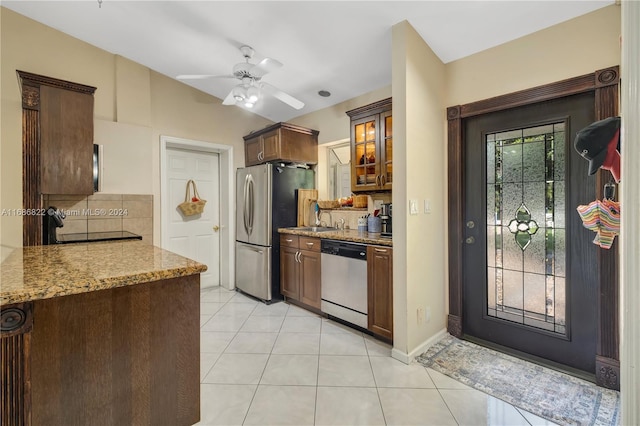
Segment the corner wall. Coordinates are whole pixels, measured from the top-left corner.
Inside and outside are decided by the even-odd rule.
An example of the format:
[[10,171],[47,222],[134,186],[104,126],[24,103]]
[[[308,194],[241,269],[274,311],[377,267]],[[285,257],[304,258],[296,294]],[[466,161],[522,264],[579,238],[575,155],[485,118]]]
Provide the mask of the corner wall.
[[[394,357],[407,362],[420,351],[424,344],[440,334],[446,326],[446,243],[445,239],[446,185],[444,162],[445,152],[443,142],[445,138],[445,66],[409,23],[405,21],[392,27],[392,87],[394,106],[394,188],[393,192],[394,214]],[[408,206],[412,200],[417,204],[417,214],[411,214]],[[424,211],[425,199],[431,204],[430,214]]]

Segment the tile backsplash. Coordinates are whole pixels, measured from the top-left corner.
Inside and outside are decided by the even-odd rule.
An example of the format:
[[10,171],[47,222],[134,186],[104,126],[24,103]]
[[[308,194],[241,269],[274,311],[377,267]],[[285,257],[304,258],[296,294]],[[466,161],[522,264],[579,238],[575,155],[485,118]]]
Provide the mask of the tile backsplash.
[[63,227],[57,229],[57,234],[115,231],[128,231],[142,236],[144,241],[153,244],[153,195],[119,194],[104,194],[100,193],[88,196],[82,195],[43,195],[43,206],[48,207],[52,206],[63,211],[66,215]]
[[[343,218],[345,227],[352,229],[358,229],[358,218],[369,214],[373,215],[376,203],[391,202],[391,193],[387,194],[374,194],[374,196],[368,195],[368,205],[366,209],[356,209],[346,208],[321,210],[320,219],[323,225],[335,227],[337,223],[340,223]],[[314,224],[315,216],[310,223]]]

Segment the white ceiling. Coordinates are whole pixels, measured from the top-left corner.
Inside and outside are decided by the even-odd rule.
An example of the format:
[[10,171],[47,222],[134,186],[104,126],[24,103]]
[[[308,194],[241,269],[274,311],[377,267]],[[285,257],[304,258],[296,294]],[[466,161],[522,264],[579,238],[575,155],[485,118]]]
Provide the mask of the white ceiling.
[[[230,74],[233,65],[244,60],[237,47],[247,43],[256,50],[252,63],[269,56],[283,63],[283,67],[265,76],[264,81],[305,102],[305,108],[296,110],[275,99],[266,97],[253,108],[254,112],[275,122],[283,121],[312,112],[391,84],[391,26],[406,19],[445,64],[450,62],[614,3],[614,0],[498,1],[217,1],[127,1],[103,0],[100,8],[97,0],[80,1],[2,1],[2,6],[110,52],[127,58],[173,78],[181,74]],[[222,100],[238,80],[213,79],[194,81],[187,83]],[[325,99],[316,93],[323,88],[333,95]]]

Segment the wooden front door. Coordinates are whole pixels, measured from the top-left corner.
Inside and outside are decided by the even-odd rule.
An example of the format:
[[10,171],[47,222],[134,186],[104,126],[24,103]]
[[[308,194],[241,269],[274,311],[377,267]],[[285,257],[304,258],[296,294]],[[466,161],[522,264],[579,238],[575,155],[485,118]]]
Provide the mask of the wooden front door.
[[[463,268],[468,245],[464,241],[470,236],[466,218],[465,181],[467,174],[464,157],[465,153],[463,133],[464,122],[471,118],[588,93],[593,94],[594,121],[618,115],[619,67],[613,66],[587,74],[560,81],[462,105],[447,107],[448,135],[448,185],[449,203],[448,207],[449,309],[447,331],[457,337],[464,337],[466,332],[463,325],[464,309],[467,297],[464,287],[466,272]],[[598,249],[596,259],[597,305],[592,314],[596,324],[596,341],[595,372],[596,383],[607,388],[620,390],[618,299],[617,241],[613,245],[610,250]],[[612,178],[609,172],[601,169],[593,177],[579,176],[595,187],[595,196],[586,202],[603,198],[603,184],[610,182]],[[565,288],[569,289],[565,297],[572,298],[570,291],[576,285],[569,283]],[[574,260],[581,254],[574,251],[567,263]],[[565,312],[565,321],[574,315],[570,312]],[[571,339],[581,337],[569,330]],[[523,122],[521,129],[529,128],[530,123]],[[520,242],[527,243],[525,235],[520,235]],[[567,176],[574,176],[570,164]],[[527,212],[520,213],[520,219],[526,219]],[[507,128],[501,126],[494,132],[499,133]],[[592,250],[590,241],[583,249]],[[569,205],[569,200],[565,209],[575,209],[575,206]],[[524,224],[522,232],[533,231],[531,226],[524,230]],[[509,230],[509,235],[515,239],[516,235]],[[473,167],[487,167],[484,163]],[[574,149],[569,144],[567,153]],[[570,138],[565,143],[573,143]],[[566,249],[572,251],[570,244]],[[520,225],[517,219],[514,225]],[[574,123],[571,128],[579,126]],[[478,244],[486,244],[485,240]]]
[[581,204],[587,204],[595,199],[595,176],[588,177],[588,163],[573,148],[573,139],[576,132],[594,121],[594,93],[586,93],[463,119],[464,194],[463,269],[464,302],[463,307],[463,331],[467,335],[594,374],[596,352],[598,275],[597,270],[597,246],[591,243],[594,235],[583,227],[575,208]]

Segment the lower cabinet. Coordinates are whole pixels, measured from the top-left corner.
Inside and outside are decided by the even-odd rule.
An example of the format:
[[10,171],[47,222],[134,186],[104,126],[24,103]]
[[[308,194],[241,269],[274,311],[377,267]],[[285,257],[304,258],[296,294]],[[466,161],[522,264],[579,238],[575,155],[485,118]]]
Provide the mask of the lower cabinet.
[[321,305],[321,292],[320,239],[284,234],[280,236],[280,255],[281,293],[288,298],[296,300],[306,305],[319,309]]
[[390,247],[370,245],[367,249],[368,310],[368,330],[382,337],[389,339],[393,339],[393,252]]

